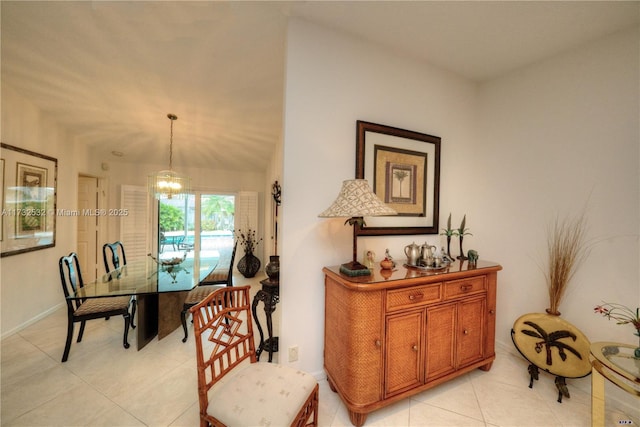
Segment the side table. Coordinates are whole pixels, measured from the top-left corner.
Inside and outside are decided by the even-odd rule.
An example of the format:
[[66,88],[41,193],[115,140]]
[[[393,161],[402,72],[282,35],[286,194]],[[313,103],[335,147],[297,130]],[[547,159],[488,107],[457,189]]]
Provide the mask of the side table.
[[[278,337],[273,337],[272,324],[272,313],[276,310],[276,305],[279,301],[279,280],[264,279],[259,282],[262,284],[262,289],[257,292],[253,300],[252,309],[253,316],[260,335],[260,343],[256,351],[256,358],[259,360],[261,353],[266,350],[269,354],[268,362],[272,362],[272,358],[273,352],[278,352]],[[262,327],[257,316],[257,305],[261,300],[264,304],[264,310],[266,317],[268,339],[265,341]]]
[[530,363],[528,370],[530,377],[529,389],[533,387],[534,380],[539,380],[539,369],[556,376],[555,383],[558,393],[557,401],[561,404],[563,396],[569,398],[570,394],[566,382],[566,378],[580,378],[589,375],[591,371],[591,364],[589,360],[589,353],[590,343],[587,337],[576,327],[560,317],[542,313],[529,313],[522,316],[516,320],[511,332],[512,340],[519,353]]
[[640,359],[634,358],[634,352],[635,346],[610,342],[596,342],[591,344],[592,366],[592,426],[604,426],[605,418],[605,378],[628,393],[640,398]]

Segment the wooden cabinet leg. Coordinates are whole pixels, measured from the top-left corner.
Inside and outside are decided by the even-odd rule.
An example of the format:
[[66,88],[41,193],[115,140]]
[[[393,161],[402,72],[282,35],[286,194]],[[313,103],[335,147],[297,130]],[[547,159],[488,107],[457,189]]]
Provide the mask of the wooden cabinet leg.
[[349,417],[352,424],[356,427],[361,427],[365,422],[367,418],[368,413],[357,413],[350,410],[349,411]]
[[337,388],[336,390],[335,386],[329,377],[327,377],[327,381],[330,388],[332,392],[337,393]]
[[488,364],[481,366],[477,369],[479,369],[483,371],[489,371],[491,369],[492,365],[493,362],[489,362]]

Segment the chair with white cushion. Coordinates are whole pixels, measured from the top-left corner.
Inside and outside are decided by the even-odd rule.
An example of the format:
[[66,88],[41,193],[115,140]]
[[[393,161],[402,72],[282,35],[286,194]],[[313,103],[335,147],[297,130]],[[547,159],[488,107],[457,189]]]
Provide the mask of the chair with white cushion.
[[283,426],[316,426],[318,419],[318,383],[312,375],[291,367],[263,362],[257,362],[250,309],[249,286],[239,287],[224,287],[212,293],[189,310],[193,314],[196,349],[199,405],[200,409],[200,426],[255,426],[260,425]]

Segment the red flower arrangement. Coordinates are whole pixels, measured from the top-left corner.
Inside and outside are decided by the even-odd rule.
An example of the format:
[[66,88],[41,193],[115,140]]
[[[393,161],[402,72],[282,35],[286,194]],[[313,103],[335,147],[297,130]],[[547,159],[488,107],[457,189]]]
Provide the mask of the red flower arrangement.
[[595,307],[593,311],[597,314],[601,314],[607,318],[616,320],[616,324],[631,324],[635,327],[635,332],[634,334],[640,337],[640,307],[634,310],[621,304],[613,303],[605,303]]

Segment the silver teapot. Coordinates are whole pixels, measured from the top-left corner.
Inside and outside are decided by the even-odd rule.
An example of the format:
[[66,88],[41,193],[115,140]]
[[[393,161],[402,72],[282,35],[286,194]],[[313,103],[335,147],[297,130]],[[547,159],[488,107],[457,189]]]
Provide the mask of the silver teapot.
[[425,242],[426,243],[422,245],[421,249],[420,258],[429,264],[433,259],[435,255],[437,249],[434,245],[429,245]]
[[407,256],[408,264],[414,266],[418,264],[418,261],[421,255],[421,250],[420,246],[418,246],[414,241],[411,245],[407,245],[404,249],[405,255]]

